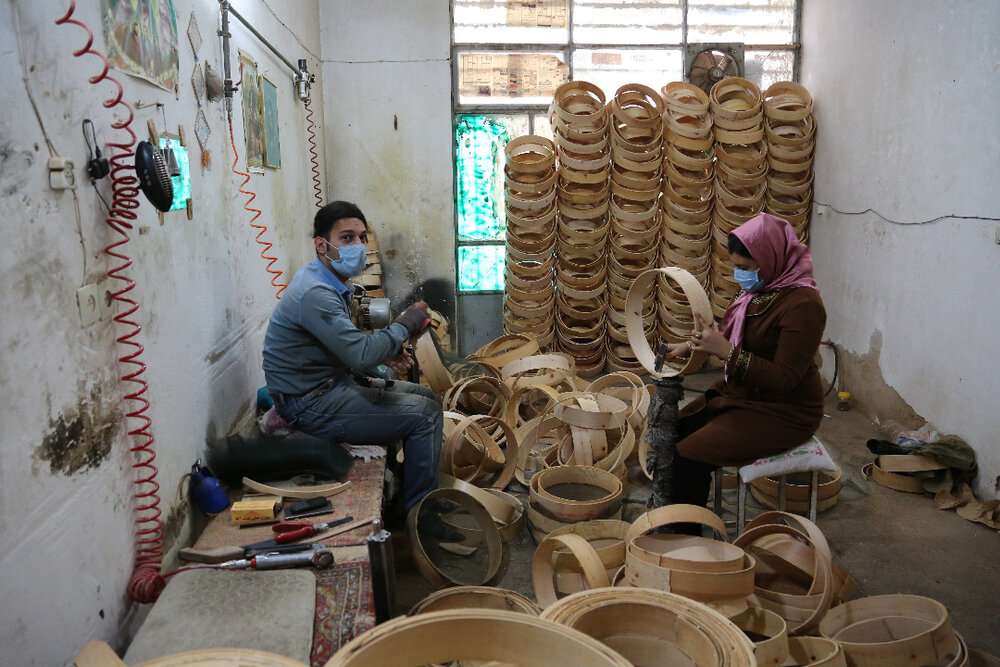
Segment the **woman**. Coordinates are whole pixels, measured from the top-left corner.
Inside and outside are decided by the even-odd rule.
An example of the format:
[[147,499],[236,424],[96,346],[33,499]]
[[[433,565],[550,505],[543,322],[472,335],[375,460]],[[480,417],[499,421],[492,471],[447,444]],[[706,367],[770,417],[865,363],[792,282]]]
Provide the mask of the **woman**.
[[760,457],[778,454],[806,441],[816,432],[823,415],[823,390],[815,358],[827,318],[813,275],[813,265],[808,247],[798,241],[790,224],[782,218],[762,213],[738,227],[728,236],[728,248],[735,271],[735,278],[744,291],[730,304],[719,327],[698,317],[702,330],[687,342],[669,345],[668,358],[684,357],[694,351],[707,352],[724,361],[724,378],[680,411],[679,432],[673,479],[673,502],[706,505],[712,471],[719,467],[745,464]]

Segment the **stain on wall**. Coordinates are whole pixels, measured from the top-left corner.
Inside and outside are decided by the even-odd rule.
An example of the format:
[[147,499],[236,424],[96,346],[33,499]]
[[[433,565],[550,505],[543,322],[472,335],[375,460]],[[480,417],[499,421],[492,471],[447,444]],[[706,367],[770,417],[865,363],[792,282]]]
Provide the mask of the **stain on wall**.
[[184,528],[191,525],[189,518],[190,507],[185,495],[177,505],[173,506],[163,523],[162,529],[163,549],[168,550],[177,543],[184,544],[188,537]]
[[838,346],[841,378],[838,383],[842,390],[850,392],[860,408],[878,422],[894,420],[906,427],[915,429],[927,422],[901,396],[896,389],[885,381],[882,371],[880,361],[883,339],[882,332],[877,329],[870,336],[868,352],[859,355]]
[[393,303],[393,307],[401,310],[418,301],[423,300],[433,309],[439,311],[450,319],[454,317],[455,307],[455,286],[453,280],[449,278],[430,278],[414,286],[405,296],[401,297],[399,303]]
[[0,140],[0,191],[5,198],[15,195],[27,180],[33,176],[31,168],[35,157],[32,152],[25,150],[20,150],[6,140],[6,132],[4,138]]
[[33,454],[37,460],[48,463],[51,474],[71,475],[100,466],[108,457],[122,420],[122,413],[118,406],[117,399],[106,399],[101,385],[94,385],[88,390],[81,385],[81,390],[77,403],[50,420],[41,444]]

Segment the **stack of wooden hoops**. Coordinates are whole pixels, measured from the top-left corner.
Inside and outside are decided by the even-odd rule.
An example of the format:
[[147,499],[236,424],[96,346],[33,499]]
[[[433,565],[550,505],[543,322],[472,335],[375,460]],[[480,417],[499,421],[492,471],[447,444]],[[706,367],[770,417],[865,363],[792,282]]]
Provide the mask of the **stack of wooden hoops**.
[[529,135],[512,140],[506,145],[505,188],[506,243],[505,273],[504,326],[506,333],[531,333],[547,346],[554,337],[554,309],[555,297],[553,281],[554,252],[556,235],[556,185],[555,148],[551,141],[543,137]]
[[734,77],[721,80],[713,86],[710,96],[710,107],[713,120],[717,159],[714,183],[714,203],[712,221],[711,298],[716,317],[721,317],[739,288],[733,277],[733,267],[727,251],[728,234],[738,226],[761,212],[764,206],[767,170],[767,145],[764,139],[764,117],[761,91],[755,84],[742,78]]
[[603,93],[599,87],[586,82],[568,82],[557,88],[550,111],[550,117],[558,150],[556,304],[555,312],[557,348],[575,358],[577,373],[583,377],[595,375],[603,370],[606,358],[605,343],[607,292],[607,242],[610,226],[607,214],[610,198],[611,157],[608,114]]
[[765,135],[767,146],[767,192],[765,200],[765,211],[785,219],[793,226],[800,241],[807,242],[809,237],[809,218],[812,204],[813,160],[816,127],[811,96],[805,88],[793,82],[779,82],[770,86],[764,94]]
[[[611,101],[611,151],[612,155],[610,216],[612,233],[609,246],[608,263],[607,357],[609,370],[637,371],[641,369],[628,344],[626,329],[625,304],[628,290],[635,277],[658,263],[661,217],[659,201],[662,174],[663,100],[655,90],[633,82],[620,87]],[[651,297],[643,314],[644,324],[651,334],[656,324],[655,302]]]
[[712,209],[714,192],[715,162],[714,138],[708,95],[698,87],[685,82],[673,82],[662,88],[665,105],[664,170],[662,207],[663,213],[661,252],[662,265],[684,268],[694,275],[704,288],[708,289]]

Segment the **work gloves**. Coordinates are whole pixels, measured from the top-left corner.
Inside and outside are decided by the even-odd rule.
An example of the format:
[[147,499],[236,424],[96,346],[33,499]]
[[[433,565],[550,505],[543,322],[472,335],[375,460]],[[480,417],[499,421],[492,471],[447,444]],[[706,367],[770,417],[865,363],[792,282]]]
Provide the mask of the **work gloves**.
[[407,330],[410,338],[421,332],[430,322],[430,316],[428,312],[428,305],[422,301],[413,304],[397,318],[396,322],[402,324]]

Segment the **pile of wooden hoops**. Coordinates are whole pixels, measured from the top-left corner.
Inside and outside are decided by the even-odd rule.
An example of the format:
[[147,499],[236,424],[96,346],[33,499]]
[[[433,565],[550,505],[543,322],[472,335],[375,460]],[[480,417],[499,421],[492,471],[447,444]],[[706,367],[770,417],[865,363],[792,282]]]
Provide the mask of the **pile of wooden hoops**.
[[434,611],[392,619],[361,634],[342,647],[327,663],[327,667],[381,667],[387,665],[398,667],[415,667],[431,664],[447,664],[456,661],[484,661],[491,664],[512,664],[530,667],[567,667],[592,666],[627,667],[632,664],[618,653],[584,633],[561,624],[529,614],[513,611],[479,608],[464,608],[453,610]]
[[[649,391],[638,377],[628,372],[615,372],[586,385],[577,378],[568,382],[577,385],[581,390],[565,391],[566,382],[558,379],[556,385],[543,384],[557,378],[560,373],[548,373],[530,378],[519,378],[517,382],[541,382],[520,387],[513,393],[518,402],[508,411],[509,420],[519,419],[519,412],[528,417],[518,429],[520,452],[515,474],[518,480],[527,485],[534,475],[542,470],[563,466],[595,467],[624,481],[627,477],[627,465],[645,428]],[[532,406],[526,405],[525,399],[538,401]],[[521,363],[534,363],[536,359],[528,358]]]
[[[630,372],[611,373],[591,382],[577,375],[574,358],[564,353],[539,354],[540,342],[529,334],[508,334],[480,348],[467,361],[479,374],[469,374],[468,369],[446,368],[438,356],[429,332],[416,340],[416,355],[429,385],[441,399],[445,409],[441,469],[441,492],[472,516],[475,526],[444,519],[466,537],[454,553],[486,544],[491,563],[500,563],[503,544],[519,534],[527,522],[540,538],[552,530],[584,519],[620,516],[627,466],[634,454],[637,440],[645,429],[650,390],[637,375]],[[415,536],[410,542],[419,571],[433,583],[487,584],[497,573],[491,564],[477,580],[459,581],[431,563],[419,534],[419,505],[409,515]],[[561,496],[560,488],[597,488],[603,486],[606,497],[600,502]],[[517,497],[503,491],[513,478],[531,488],[530,507],[526,510]],[[455,493],[466,496],[461,504],[454,500]]]
[[582,81],[565,83],[556,90],[550,112],[556,144],[558,148],[556,298],[555,308],[556,348],[574,357],[577,373],[584,377],[595,375],[603,370],[606,358],[605,339],[608,280],[607,275],[607,249],[610,226],[609,220],[611,157],[608,113],[603,92],[595,85]]
[[[673,652],[679,648],[691,665],[729,664],[702,639],[677,635],[676,622],[668,623],[653,610],[634,608],[644,600],[669,599],[675,613],[694,610],[729,635],[728,645],[742,647],[737,652],[748,662],[731,664],[846,666],[845,651],[829,638],[796,636],[815,631],[828,612],[837,617],[839,606],[853,590],[853,580],[830,562],[828,545],[815,524],[793,515],[773,511],[751,523],[742,537],[730,543],[723,522],[708,509],[689,505],[673,505],[648,511],[630,524],[614,520],[586,521],[561,527],[542,538],[531,567],[537,603],[543,610],[542,617],[557,620],[585,599],[607,610],[606,614],[584,604],[593,614],[586,623],[570,624],[607,644],[637,664],[648,664],[649,649]],[[712,528],[719,539],[677,534],[654,534],[655,529],[680,523],[697,523]],[[637,620],[649,613],[650,624]]]
[[[489,587],[503,576],[504,544],[528,526],[539,543],[531,568],[537,605],[543,609],[538,638],[548,638],[549,620],[565,623],[573,630],[560,641],[585,637],[600,644],[557,644],[578,659],[621,658],[640,664],[651,655],[668,655],[686,665],[747,664],[747,637],[732,634],[736,628],[752,638],[752,654],[759,665],[870,666],[887,664],[968,666],[970,653],[941,604],[919,596],[885,596],[849,600],[856,582],[832,561],[830,548],[818,526],[803,517],[778,511],[761,514],[731,543],[721,520],[706,508],[675,504],[646,512],[631,523],[621,520],[624,489],[624,465],[644,429],[650,389],[633,373],[618,372],[591,382],[577,376],[570,355],[540,354],[536,337],[512,333],[484,346],[469,358],[484,374],[475,376],[433,368],[430,373],[448,409],[441,487],[422,500],[408,518],[414,559],[420,572],[435,585],[464,584],[468,587],[439,591],[412,611],[431,625],[392,620],[352,642],[328,664],[421,664],[455,658],[497,660],[522,664],[564,664],[546,653],[539,662],[503,645],[501,655],[476,646],[488,632],[495,638],[521,627],[518,644],[535,637],[510,617],[538,622],[536,605],[515,593]],[[457,546],[472,550],[485,546],[484,572],[472,578],[451,576],[432,561],[422,544],[416,520],[425,501],[453,502],[471,517],[475,526],[451,524],[466,538]],[[436,640],[409,663],[398,659],[399,642],[415,631],[468,632],[471,644],[446,645]],[[694,522],[713,528],[719,539],[655,532],[659,527]],[[513,477],[529,486],[529,507],[503,489]],[[636,282],[637,293],[650,289],[659,271],[682,272],[672,268],[643,273]],[[431,363],[420,339],[417,350],[422,365]],[[651,350],[640,346],[640,359],[649,363]],[[456,619],[473,619],[469,625],[454,625]],[[802,636],[819,631],[823,637]]]
[[758,664],[752,643],[739,627],[722,615],[703,605],[678,595],[656,590],[611,588],[601,588],[573,594],[545,608],[540,618],[553,621],[586,634],[618,652],[634,665],[713,665],[731,667],[751,667]]
[[505,187],[506,246],[505,266],[504,328],[507,333],[531,333],[545,345],[551,344],[554,334],[554,313],[555,293],[553,281],[554,253],[556,242],[556,184],[555,147],[551,141],[543,137],[528,135],[511,140],[506,146]]
[[821,635],[839,643],[846,655],[847,663],[855,667],[874,667],[884,665],[946,665],[950,667],[969,665],[969,651],[961,635],[953,629],[947,609],[934,599],[913,595],[883,595],[851,600],[831,609],[819,625]]
[[[620,87],[609,104],[611,111],[611,150],[612,154],[610,216],[612,233],[609,245],[608,262],[607,358],[609,370],[637,371],[641,369],[628,344],[626,329],[625,303],[629,286],[640,273],[658,264],[661,218],[659,202],[662,175],[663,127],[663,100],[655,90],[641,84],[631,83]],[[655,303],[651,299],[643,316],[645,326],[652,334],[656,323]]]
[[727,251],[728,234],[741,224],[761,212],[764,206],[768,167],[764,125],[764,115],[761,91],[756,85],[745,79],[734,77],[724,79],[715,84],[711,90],[710,101],[716,144],[716,166],[714,184],[714,203],[712,221],[711,291],[710,296],[716,316],[721,317],[733,298],[739,293],[740,289],[733,276],[733,267]]
[[804,87],[793,82],[779,82],[770,86],[764,94],[764,129],[767,146],[767,191],[764,211],[785,219],[793,226],[800,241],[807,242],[809,237],[809,218],[812,204],[813,162],[816,126],[811,95]]

